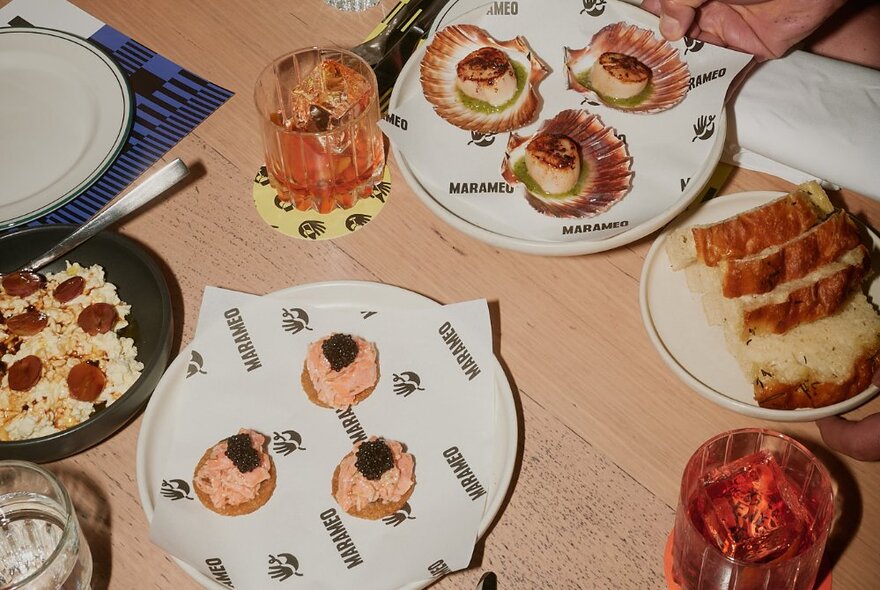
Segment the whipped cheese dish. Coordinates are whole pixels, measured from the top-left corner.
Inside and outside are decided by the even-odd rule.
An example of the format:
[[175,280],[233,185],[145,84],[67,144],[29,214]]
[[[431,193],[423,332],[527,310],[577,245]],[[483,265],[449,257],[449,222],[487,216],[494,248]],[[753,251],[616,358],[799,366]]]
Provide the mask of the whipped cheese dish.
[[115,285],[105,281],[103,268],[98,265],[83,267],[76,263],[68,263],[65,270],[44,276],[26,272],[4,275],[0,292],[0,441],[15,441],[47,436],[77,425],[91,417],[98,408],[109,406],[122,396],[140,375],[144,365],[136,360],[137,350],[132,339],[119,336],[117,332],[127,326],[130,307],[118,297]]

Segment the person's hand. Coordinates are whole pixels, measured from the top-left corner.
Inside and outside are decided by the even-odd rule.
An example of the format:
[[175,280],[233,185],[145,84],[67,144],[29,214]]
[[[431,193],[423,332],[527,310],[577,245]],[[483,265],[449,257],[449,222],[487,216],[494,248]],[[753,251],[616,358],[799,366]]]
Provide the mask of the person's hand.
[[876,413],[858,421],[849,421],[837,416],[825,418],[817,421],[822,438],[831,449],[863,461],[880,461],[880,413]]
[[669,40],[677,40],[686,34],[690,37],[750,53],[763,60],[782,56],[793,46],[804,39],[814,31],[847,0],[643,0],[642,7],[660,16],[660,32]]

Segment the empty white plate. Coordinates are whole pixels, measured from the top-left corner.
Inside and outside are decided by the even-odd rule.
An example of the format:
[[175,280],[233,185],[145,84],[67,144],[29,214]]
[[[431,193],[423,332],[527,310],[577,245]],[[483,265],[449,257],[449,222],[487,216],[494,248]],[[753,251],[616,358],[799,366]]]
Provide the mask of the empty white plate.
[[54,210],[80,194],[96,181],[114,160],[125,143],[133,118],[133,100],[124,74],[110,57],[88,41],[60,31],[29,27],[0,29],[0,180],[0,229],[22,224]]

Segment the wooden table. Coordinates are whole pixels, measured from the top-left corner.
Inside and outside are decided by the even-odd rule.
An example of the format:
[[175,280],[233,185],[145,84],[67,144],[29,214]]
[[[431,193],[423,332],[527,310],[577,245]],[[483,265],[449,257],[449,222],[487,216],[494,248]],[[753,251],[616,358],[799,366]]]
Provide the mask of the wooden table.
[[[702,441],[727,429],[760,425],[790,433],[816,450],[836,480],[839,514],[829,548],[836,589],[875,588],[880,578],[880,468],[825,451],[814,423],[784,424],[751,419],[723,409],[694,394],[667,369],[645,335],[638,309],[639,275],[654,235],[610,252],[571,258],[539,257],[496,249],[456,231],[432,215],[405,184],[392,158],[393,191],[385,209],[367,228],[341,240],[309,243],[279,235],[258,217],[251,198],[251,182],[262,161],[260,138],[253,120],[252,86],[260,69],[274,57],[293,48],[310,45],[353,46],[367,34],[395,2],[386,0],[363,14],[339,13],[318,0],[180,1],[74,0],[83,9],[178,63],[237,94],[171,151],[202,172],[174,196],[126,221],[117,230],[145,244],[162,263],[173,292],[176,319],[175,352],[191,339],[203,288],[212,285],[261,294],[297,284],[340,279],[360,279],[402,286],[446,303],[484,297],[498,304],[499,353],[516,391],[521,418],[520,459],[506,506],[487,536],[478,544],[471,568],[442,578],[435,588],[470,590],[485,569],[498,572],[502,589],[555,588],[664,588],[661,551],[672,525],[681,473],[686,460]],[[75,457],[50,465],[71,488],[95,558],[94,589],[197,588],[197,584],[148,539],[148,525],[137,496],[134,461],[140,418],[108,441]],[[739,169],[725,183],[723,193],[792,188],[786,181]],[[844,191],[840,197],[849,210],[875,227],[880,227],[880,204]],[[878,399],[851,414],[857,418],[880,410]]]

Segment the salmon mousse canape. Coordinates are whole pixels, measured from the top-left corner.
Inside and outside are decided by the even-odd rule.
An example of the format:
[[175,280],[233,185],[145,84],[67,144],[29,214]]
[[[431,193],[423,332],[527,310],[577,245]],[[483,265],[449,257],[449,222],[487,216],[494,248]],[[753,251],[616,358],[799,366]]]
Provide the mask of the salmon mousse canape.
[[318,406],[336,409],[345,409],[366,399],[373,391],[379,379],[378,352],[376,345],[359,337],[346,334],[335,333],[309,345],[301,377],[301,383],[310,400]]
[[276,483],[276,474],[274,465],[268,453],[263,449],[267,439],[260,433],[247,429],[240,429],[237,434],[223,440],[207,450],[197,465],[194,474],[194,488],[200,501],[209,509],[221,515],[230,516],[244,515],[255,511],[265,504],[273,494]]
[[406,503],[412,494],[416,483],[414,472],[415,461],[412,455],[406,452],[400,442],[373,436],[369,440],[356,443],[353,450],[343,458],[334,473],[332,483],[332,494],[342,509],[350,515],[360,518],[376,520],[395,513]]

